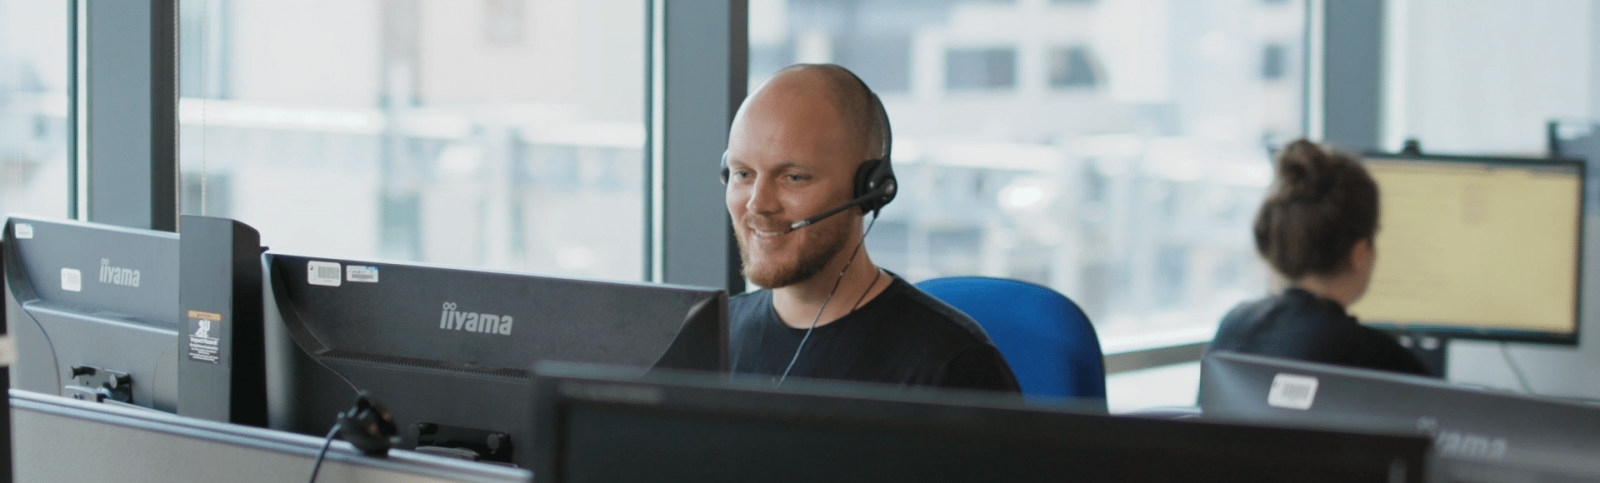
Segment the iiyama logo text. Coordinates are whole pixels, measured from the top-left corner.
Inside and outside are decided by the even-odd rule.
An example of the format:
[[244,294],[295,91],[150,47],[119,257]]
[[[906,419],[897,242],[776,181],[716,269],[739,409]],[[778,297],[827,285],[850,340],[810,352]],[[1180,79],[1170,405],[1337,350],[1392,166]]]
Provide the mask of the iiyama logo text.
[[140,286],[140,271],[135,269],[130,269],[110,266],[109,258],[102,258],[99,274],[99,282],[132,287],[136,288]]
[[447,330],[455,330],[491,334],[510,335],[514,321],[511,315],[500,315],[457,311],[457,304],[452,302],[444,302],[441,314],[439,328]]

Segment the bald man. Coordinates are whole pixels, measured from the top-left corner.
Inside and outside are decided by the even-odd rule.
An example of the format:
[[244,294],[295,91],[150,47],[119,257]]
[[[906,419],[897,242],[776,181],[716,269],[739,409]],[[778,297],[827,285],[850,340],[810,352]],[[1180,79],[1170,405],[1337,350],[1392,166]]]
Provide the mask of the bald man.
[[731,347],[734,373],[770,375],[780,383],[788,377],[816,378],[1013,392],[1021,391],[1009,367],[980,326],[969,317],[874,264],[863,243],[866,210],[854,206],[795,229],[797,222],[821,215],[856,199],[857,174],[867,160],[887,159],[891,134],[880,104],[869,88],[849,71],[836,65],[795,65],[778,72],[761,84],[741,105],[732,124],[725,161],[727,180],[725,199],[741,253],[743,275],[762,289],[730,299]]

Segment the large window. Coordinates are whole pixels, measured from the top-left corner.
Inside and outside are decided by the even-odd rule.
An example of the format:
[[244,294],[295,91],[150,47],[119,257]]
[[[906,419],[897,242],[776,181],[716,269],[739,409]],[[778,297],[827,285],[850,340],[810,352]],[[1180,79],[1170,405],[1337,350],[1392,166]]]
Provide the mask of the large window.
[[276,251],[314,255],[409,260],[600,278],[638,280],[643,276],[645,2],[626,0],[185,0],[181,1],[181,149],[183,213],[232,217],[260,229],[264,243]]
[[[1154,338],[1206,340],[1225,311],[1241,301],[1266,294],[1269,273],[1253,250],[1250,233],[1254,213],[1272,176],[1268,146],[1302,134],[1303,2],[1175,1],[999,2],[856,0],[751,0],[751,87],[782,65],[797,62],[838,62],[880,88],[895,127],[895,168],[903,186],[899,200],[888,206],[867,241],[876,261],[913,281],[956,275],[1000,276],[1046,284],[1071,297],[1087,311],[1111,351]],[[904,48],[882,48],[880,38],[910,39]]]
[[66,217],[68,205],[68,186],[67,161],[69,141],[67,134],[68,93],[68,8],[65,2],[28,0],[0,0],[0,214],[19,213],[50,217]]

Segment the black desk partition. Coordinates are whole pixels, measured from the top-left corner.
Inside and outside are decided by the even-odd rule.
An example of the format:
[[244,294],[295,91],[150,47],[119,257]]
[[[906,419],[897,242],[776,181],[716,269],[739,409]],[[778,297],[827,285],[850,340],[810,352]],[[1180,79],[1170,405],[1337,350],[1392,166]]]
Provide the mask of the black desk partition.
[[1422,482],[1428,440],[1419,438],[1121,417],[1030,407],[1014,396],[928,391],[792,380],[775,389],[769,382],[700,375],[656,373],[638,377],[601,368],[545,365],[536,368],[535,425],[542,429],[536,436],[534,470],[540,482],[574,483],[620,481],[647,482],[755,481],[782,482],[1163,481],[1331,481]]

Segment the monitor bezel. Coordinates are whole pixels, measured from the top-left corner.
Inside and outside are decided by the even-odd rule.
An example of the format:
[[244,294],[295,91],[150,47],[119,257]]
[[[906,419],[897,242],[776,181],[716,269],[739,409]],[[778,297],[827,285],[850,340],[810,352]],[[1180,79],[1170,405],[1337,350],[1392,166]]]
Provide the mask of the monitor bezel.
[[1584,288],[1583,265],[1586,239],[1584,225],[1587,183],[1587,163],[1582,159],[1563,157],[1529,157],[1421,154],[1374,152],[1363,152],[1358,160],[1367,168],[1369,160],[1390,161],[1411,161],[1486,164],[1520,167],[1541,167],[1575,168],[1579,184],[1576,215],[1575,263],[1572,268],[1573,285],[1572,328],[1571,332],[1552,332],[1506,329],[1480,329],[1463,327],[1360,321],[1361,325],[1396,335],[1431,337],[1443,339],[1462,339],[1572,346],[1579,345],[1583,325],[1582,306]]

